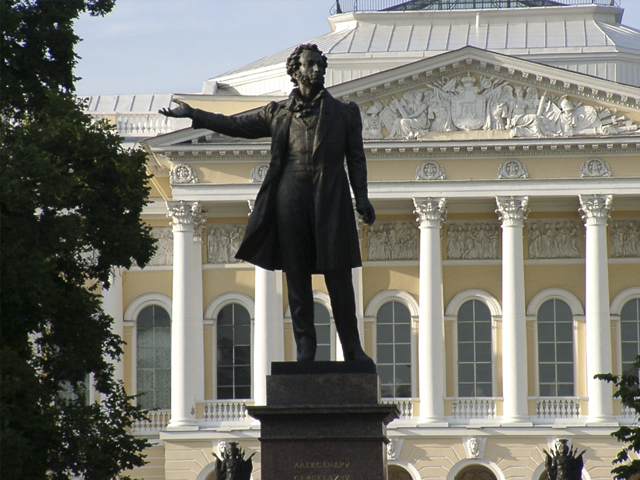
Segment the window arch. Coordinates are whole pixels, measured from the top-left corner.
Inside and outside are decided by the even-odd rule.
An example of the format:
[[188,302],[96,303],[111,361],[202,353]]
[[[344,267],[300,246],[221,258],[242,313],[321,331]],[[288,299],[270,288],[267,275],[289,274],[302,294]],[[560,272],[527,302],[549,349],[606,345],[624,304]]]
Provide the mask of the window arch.
[[169,409],[171,405],[171,321],[170,316],[166,309],[157,305],[148,305],[140,310],[136,318],[136,336],[137,340],[136,357],[136,388],[138,404],[146,409]]
[[493,376],[492,319],[491,312],[485,303],[476,299],[471,299],[462,304],[458,310],[457,317],[457,341],[458,363],[457,367],[458,379],[458,397],[488,397],[493,396]]
[[205,313],[205,318],[214,322],[213,337],[214,356],[213,376],[215,397],[219,400],[244,399],[252,399],[252,356],[253,320],[254,304],[252,299],[246,295],[236,292],[230,292],[217,298],[210,303]]
[[573,312],[567,303],[560,299],[552,298],[541,304],[537,312],[538,358],[538,383],[540,396],[574,396],[574,350],[573,327]]

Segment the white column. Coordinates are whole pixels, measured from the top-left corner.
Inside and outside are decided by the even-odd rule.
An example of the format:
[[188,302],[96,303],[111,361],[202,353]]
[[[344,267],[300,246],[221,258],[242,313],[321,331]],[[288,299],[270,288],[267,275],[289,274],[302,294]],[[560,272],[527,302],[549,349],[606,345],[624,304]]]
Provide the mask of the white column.
[[[104,312],[112,317],[114,321],[112,325],[112,333],[124,338],[124,321],[123,298],[123,281],[121,269],[117,268],[110,274],[110,285],[108,289],[103,290],[102,297],[103,308]],[[114,366],[114,379],[117,381],[124,381],[124,365],[121,357],[120,359],[108,359]]]
[[612,419],[613,412],[612,397],[613,393],[611,384],[593,378],[597,373],[612,373],[612,362],[609,305],[608,261],[607,248],[607,221],[610,215],[612,195],[580,195],[581,210],[586,229],[585,278],[586,287],[585,298],[586,347],[587,357],[587,391],[589,399],[588,417],[591,422],[601,422]]
[[196,402],[203,402],[205,394],[204,353],[204,317],[203,296],[202,257],[203,235],[206,219],[206,213],[202,212],[200,218],[194,225],[194,236],[192,272],[191,277],[193,292],[192,297],[194,302],[193,306],[194,310],[194,321],[192,324],[193,329],[192,336],[195,353],[195,368],[196,380],[195,389],[196,387],[195,398]]
[[202,216],[199,202],[167,202],[173,229],[174,247],[172,316],[171,361],[171,420],[168,426],[169,430],[198,430],[195,415],[196,389],[196,363],[197,347],[195,347],[194,326],[198,319],[198,310],[195,306],[197,301],[203,301],[195,298],[196,293],[193,268],[195,253],[194,233],[201,220]]
[[419,322],[418,351],[420,418],[422,423],[442,423],[444,415],[445,375],[443,295],[442,273],[441,226],[446,214],[444,198],[414,198],[415,212],[418,216],[420,233],[419,282]]
[[[282,272],[271,271],[255,266],[255,309],[253,355],[253,394],[255,405],[266,405],[266,376],[270,374],[271,362],[283,359],[283,352],[282,301]],[[253,211],[253,201],[249,201],[249,207]]]
[[524,286],[523,225],[528,213],[528,197],[517,196],[496,197],[497,209],[502,226],[502,345],[503,383],[503,422],[512,424],[529,423],[528,404],[526,321],[525,291]]

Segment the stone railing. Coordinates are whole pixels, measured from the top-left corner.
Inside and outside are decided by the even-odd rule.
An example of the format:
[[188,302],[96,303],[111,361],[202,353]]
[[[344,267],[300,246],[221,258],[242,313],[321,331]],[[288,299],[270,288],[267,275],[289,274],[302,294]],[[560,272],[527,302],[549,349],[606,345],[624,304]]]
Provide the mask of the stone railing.
[[214,401],[207,401],[202,404],[203,414],[202,420],[207,423],[234,422],[251,420],[247,413],[246,401],[236,400],[216,400]]
[[413,400],[410,398],[396,398],[392,399],[382,399],[380,403],[390,405],[395,404],[400,411],[400,415],[398,420],[405,420],[413,418]]
[[150,411],[147,415],[149,419],[148,421],[135,421],[132,426],[131,431],[135,434],[145,434],[143,435],[156,434],[165,430],[170,420],[171,416],[170,410],[166,409],[164,410],[156,410]]
[[580,416],[580,404],[578,399],[569,397],[542,397],[537,399],[536,400],[536,417],[541,418],[562,418],[566,419],[577,418]]
[[492,419],[496,417],[496,398],[454,398],[452,401],[452,414],[453,418],[462,419]]
[[93,114],[92,117],[97,120],[105,119],[117,126],[118,132],[121,136],[128,137],[151,137],[172,132],[180,129],[189,127],[191,123],[190,119],[186,119],[167,117],[158,113],[138,114],[132,113],[120,114]]

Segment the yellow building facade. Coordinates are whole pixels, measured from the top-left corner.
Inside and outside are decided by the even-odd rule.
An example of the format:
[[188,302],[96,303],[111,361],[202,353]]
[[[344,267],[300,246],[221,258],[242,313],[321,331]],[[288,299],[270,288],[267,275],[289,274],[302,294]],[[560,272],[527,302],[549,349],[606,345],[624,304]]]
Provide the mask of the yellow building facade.
[[[329,18],[331,33],[313,40],[328,56],[327,88],[336,99],[356,102],[361,110],[369,179],[369,195],[378,215],[375,224],[359,228],[363,266],[353,272],[361,334],[366,350],[378,364],[383,401],[397,403],[402,417],[389,425],[388,463],[390,479],[545,479],[544,455],[560,437],[585,454],[584,480],[610,478],[611,461],[620,447],[609,433],[636,418],[613,399],[611,386],[592,377],[598,373],[624,371],[640,350],[640,32],[620,24],[622,9],[605,2],[559,6],[545,1],[534,7],[485,9],[484,1],[450,10],[434,8],[437,2],[420,1],[414,10],[389,7],[382,10],[340,12]],[[117,273],[104,301],[127,345],[116,371],[141,404],[152,409],[149,422],[135,426],[135,433],[152,439],[147,465],[132,474],[143,479],[214,480],[214,457],[223,442],[236,441],[254,456],[254,480],[260,477],[260,424],[246,415],[246,405],[263,404],[270,361],[294,361],[294,345],[283,273],[263,270],[233,259],[269,161],[270,141],[233,139],[154,114],[172,99],[157,96],[146,110],[118,110],[124,99],[92,98],[92,114],[113,119],[131,144],[140,142],[149,154],[149,169],[153,174],[151,199],[144,215],[158,241],[158,251],[149,266]],[[203,83],[203,93],[173,95],[197,108],[230,115],[287,98],[289,85],[283,64],[291,49]],[[341,360],[326,288],[321,276],[313,279],[320,359]]]

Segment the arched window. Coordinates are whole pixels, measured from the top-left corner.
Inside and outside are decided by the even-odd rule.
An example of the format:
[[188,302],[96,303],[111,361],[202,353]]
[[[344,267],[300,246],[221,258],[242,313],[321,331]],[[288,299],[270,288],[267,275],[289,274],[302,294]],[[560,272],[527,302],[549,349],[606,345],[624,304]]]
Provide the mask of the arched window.
[[636,298],[625,303],[621,310],[620,315],[621,345],[622,369],[623,374],[635,373],[635,368],[633,365],[638,354],[640,354],[640,298]]
[[232,303],[225,306],[219,311],[216,324],[217,342],[217,399],[251,399],[251,322],[250,315],[246,308],[236,303]]
[[458,397],[489,397],[493,395],[492,370],[492,323],[490,310],[484,303],[478,300],[469,300],[461,305],[458,311],[457,320],[458,360]]
[[570,308],[563,300],[553,299],[545,302],[539,307],[537,315],[539,391],[540,396],[574,396],[574,390],[573,314]]
[[171,322],[169,313],[162,307],[155,305],[151,305],[142,309],[136,318],[137,350],[137,382],[138,404],[146,409],[169,409],[171,404]]
[[376,333],[377,345],[377,363],[381,386],[381,395],[388,398],[411,397],[412,392],[411,377],[411,316],[408,308],[402,303],[395,301],[390,301],[381,306],[377,313],[377,329]]
[[331,320],[329,312],[326,307],[321,304],[316,302],[314,305],[314,319],[317,341],[317,347],[315,359],[317,361],[331,361],[333,348],[332,339],[333,338]]

